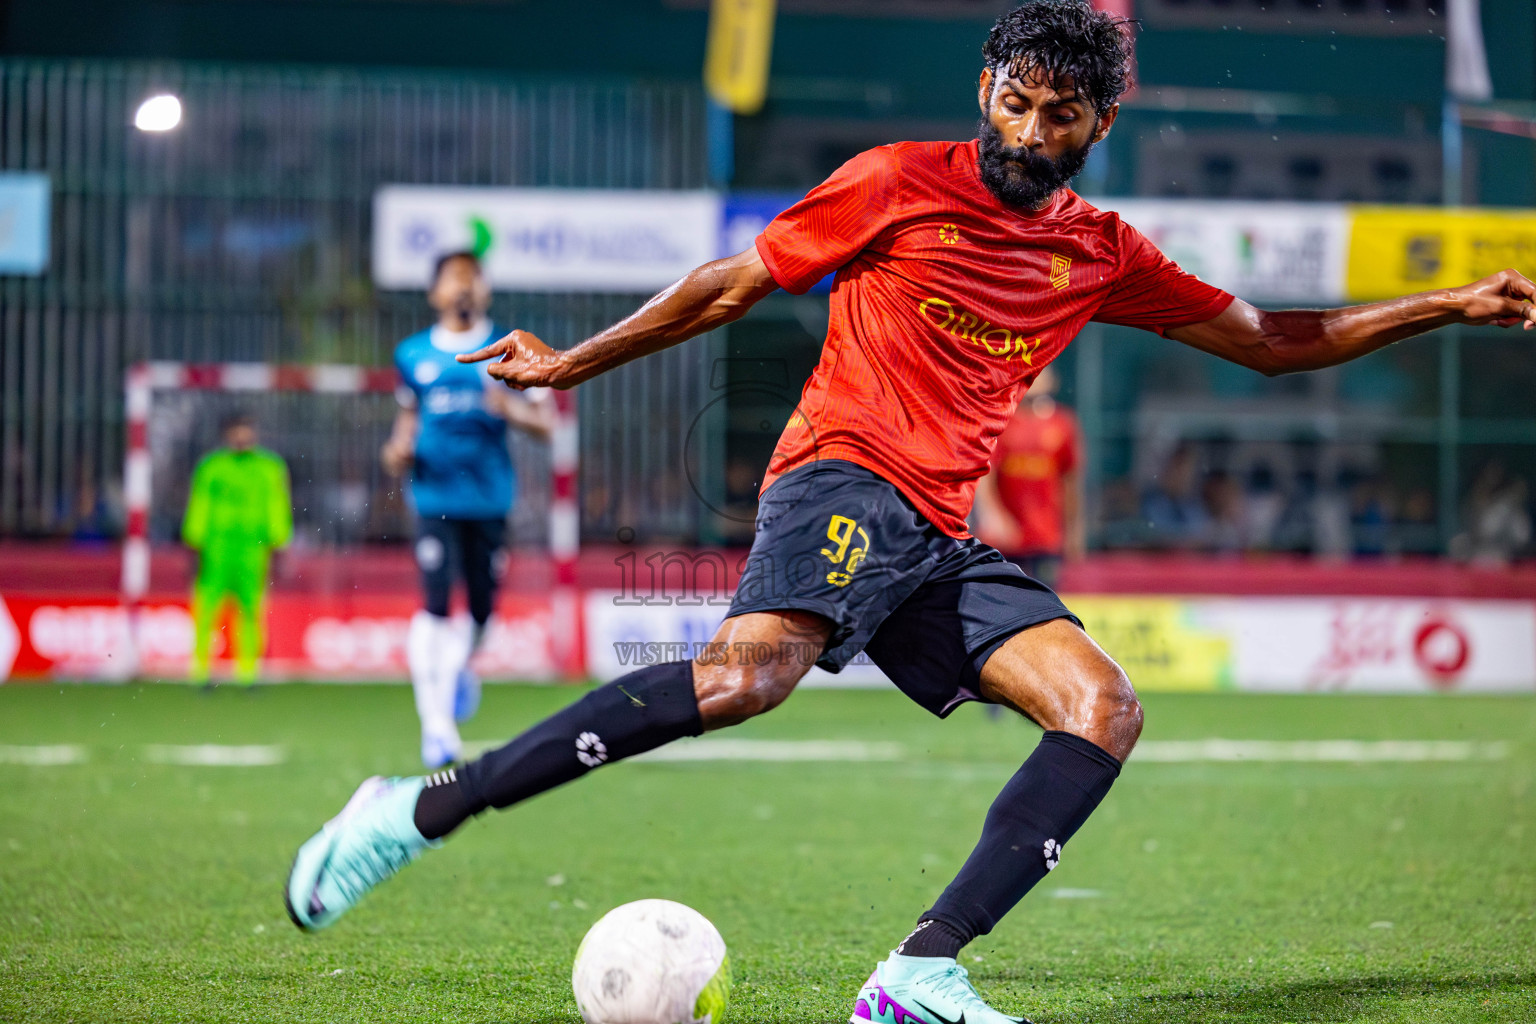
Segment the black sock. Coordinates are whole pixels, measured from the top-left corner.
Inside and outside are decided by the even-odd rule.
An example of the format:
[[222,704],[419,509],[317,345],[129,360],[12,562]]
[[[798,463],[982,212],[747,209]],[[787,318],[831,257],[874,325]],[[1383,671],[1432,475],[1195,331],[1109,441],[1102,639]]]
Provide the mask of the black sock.
[[[987,814],[981,838],[956,878],[921,919],[947,925],[961,940],[956,950],[976,937],[988,933],[1003,916],[1058,863],[1063,848],[1105,796],[1120,771],[1120,763],[1103,749],[1080,737],[1055,731],[1045,733],[1038,747],[1004,787]],[[912,937],[924,941],[931,928],[914,932]]]
[[942,920],[924,919],[896,948],[898,954],[920,957],[943,957],[954,958],[968,939]]
[[415,813],[416,826],[427,839],[439,838],[488,807],[504,808],[584,775],[593,768],[653,749],[680,738],[702,734],[703,727],[693,686],[692,662],[680,661],[644,668],[588,693],[582,699],[536,725],[502,747],[455,771],[456,778],[423,789]]
[[472,815],[472,810],[458,782],[457,769],[445,769],[427,777],[426,787],[419,796],[414,812],[414,825],[424,838],[434,840],[443,837]]

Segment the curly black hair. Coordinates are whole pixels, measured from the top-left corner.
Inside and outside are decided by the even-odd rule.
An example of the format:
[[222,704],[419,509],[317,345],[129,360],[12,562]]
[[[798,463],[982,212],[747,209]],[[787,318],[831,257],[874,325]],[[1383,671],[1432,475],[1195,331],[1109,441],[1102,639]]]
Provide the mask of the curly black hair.
[[1096,10],[1085,0],[1031,0],[998,18],[982,50],[987,67],[1020,78],[1039,71],[1054,89],[1069,77],[1076,89],[1085,95],[1101,117],[1131,85],[1132,44],[1128,27],[1139,23]]

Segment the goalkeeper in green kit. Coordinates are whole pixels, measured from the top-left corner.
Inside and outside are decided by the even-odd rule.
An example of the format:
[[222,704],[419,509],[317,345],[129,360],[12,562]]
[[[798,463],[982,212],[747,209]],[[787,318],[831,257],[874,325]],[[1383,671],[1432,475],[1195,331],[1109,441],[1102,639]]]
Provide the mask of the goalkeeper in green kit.
[[257,445],[257,429],[250,415],[228,417],[221,426],[225,445],[203,457],[194,471],[182,533],[183,541],[199,555],[192,602],[195,638],[189,681],[207,684],[213,633],[227,601],[233,600],[238,614],[234,645],[237,681],[248,687],[256,681],[259,660],[266,646],[265,599],[271,551],[287,546],[292,534],[292,510],[287,466],[278,455]]

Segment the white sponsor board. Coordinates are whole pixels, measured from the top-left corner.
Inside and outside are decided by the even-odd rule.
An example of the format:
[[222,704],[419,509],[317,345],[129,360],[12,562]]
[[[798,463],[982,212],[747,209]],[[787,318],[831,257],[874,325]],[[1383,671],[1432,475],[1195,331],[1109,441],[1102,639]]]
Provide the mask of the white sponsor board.
[[426,289],[437,257],[449,251],[478,251],[494,289],[520,291],[646,292],[664,287],[717,255],[722,203],[718,194],[696,191],[477,188],[391,185],[380,188],[374,198],[373,274],[378,286],[391,289]]
[[1486,692],[1536,690],[1536,606],[1526,601],[1365,598],[1246,598],[1212,601],[1205,622],[1232,638],[1233,678],[1239,688],[1251,691],[1292,691],[1417,692],[1439,690]]
[[1350,225],[1349,208],[1342,204],[1142,200],[1095,197],[1093,204],[1116,212],[1145,235],[1182,268],[1217,287],[1246,298],[1314,303],[1335,302],[1344,300]]
[[[1371,598],[1209,598],[1177,599],[1202,636],[1216,641],[1227,651],[1223,663],[1206,666],[1211,678],[1189,681],[1177,689],[1215,689],[1225,687],[1261,692],[1536,692],[1536,604],[1526,601]],[[723,605],[644,602],[636,594],[589,592],[585,606],[588,669],[595,678],[608,681],[644,665],[696,656],[713,636],[727,609]],[[810,686],[881,686],[889,680],[862,656],[837,676],[814,668],[805,681]],[[1183,634],[1167,638],[1170,643],[1193,642]],[[1142,599],[1164,605],[1169,598]]]
[[[711,604],[699,598],[699,604],[683,605],[672,603],[671,597],[645,598],[619,591],[589,591],[584,598],[587,669],[592,678],[607,682],[643,666],[696,656],[712,639],[727,610],[726,603]],[[800,685],[863,688],[889,685],[889,680],[863,655],[836,674],[813,667]]]

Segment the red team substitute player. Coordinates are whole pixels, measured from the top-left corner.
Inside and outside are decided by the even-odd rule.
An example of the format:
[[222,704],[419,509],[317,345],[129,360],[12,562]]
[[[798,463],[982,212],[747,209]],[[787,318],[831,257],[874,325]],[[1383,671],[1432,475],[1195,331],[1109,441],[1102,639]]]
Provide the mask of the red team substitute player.
[[988,474],[979,482],[975,499],[979,534],[1030,576],[1055,588],[1062,558],[1080,559],[1084,552],[1078,422],[1071,412],[1055,401],[1056,375],[1050,366],[1041,371],[996,442]]
[[988,38],[977,94],[984,116],[974,142],[893,144],[858,156],[769,226],[750,251],[699,268],[617,325],[565,351],[518,330],[465,360],[499,359],[489,371],[513,387],[566,387],[734,320],[778,287],[797,293],[836,270],[826,348],[770,463],[753,548],[727,619],[695,659],[646,667],[598,689],[483,758],[433,778],[368,779],[341,813],[299,849],[284,893],[291,917],[304,929],[328,927],[373,887],[487,807],[504,808],[617,760],[769,711],[788,697],[813,660],[835,672],[862,648],[916,702],[941,717],[965,700],[987,700],[1026,715],[1046,733],[991,807],[974,853],[899,948],[879,964],[852,1005],[854,1024],[998,1024],[1012,1020],[983,1003],[954,959],[961,946],[992,928],[1058,862],[1067,843],[1106,794],[1141,732],[1142,711],[1128,679],[1049,589],[967,534],[966,517],[997,437],[1032,379],[1091,320],[1141,327],[1268,374],[1334,365],[1446,323],[1532,323],[1533,284],[1511,270],[1460,288],[1332,311],[1263,312],[1184,273],[1132,227],[1065,189],[1091,147],[1111,130],[1126,83],[1131,47],[1119,21],[1076,1],[1035,0],[1002,17]]

